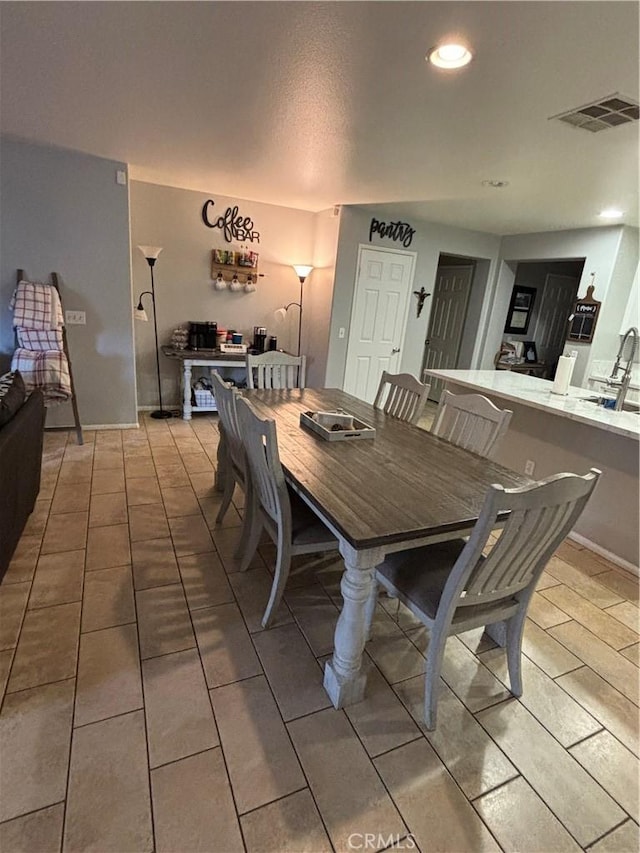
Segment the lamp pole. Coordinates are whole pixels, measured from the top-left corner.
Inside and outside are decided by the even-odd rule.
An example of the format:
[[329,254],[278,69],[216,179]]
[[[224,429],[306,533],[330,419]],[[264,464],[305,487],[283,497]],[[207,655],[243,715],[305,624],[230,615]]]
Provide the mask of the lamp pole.
[[304,278],[300,277],[300,302],[292,302],[288,303],[285,307],[286,312],[291,306],[295,306],[299,307],[298,336],[297,355],[300,356],[301,350],[301,334],[302,312],[303,286]]
[[309,265],[293,265],[300,282],[300,299],[298,303],[294,302],[290,303],[285,308],[286,311],[291,305],[299,305],[298,336],[298,344],[297,355],[300,356],[301,352],[301,337],[303,293],[303,285],[308,275],[312,271],[313,267]]
[[[162,250],[158,248],[146,246],[138,246],[145,257],[150,268],[151,286],[150,292],[152,299],[154,327],[156,361],[159,405],[159,409],[151,412],[151,417],[155,419],[167,419],[172,417],[172,412],[164,410],[162,399],[160,370],[156,304],[155,296],[154,267],[159,254]],[[140,303],[143,294],[141,294]]]

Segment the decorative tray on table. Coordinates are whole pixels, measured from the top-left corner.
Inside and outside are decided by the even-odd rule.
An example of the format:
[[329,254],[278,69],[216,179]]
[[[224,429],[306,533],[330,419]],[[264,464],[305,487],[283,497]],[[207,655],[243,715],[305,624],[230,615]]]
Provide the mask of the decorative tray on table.
[[327,441],[337,441],[349,439],[366,439],[375,437],[376,429],[341,410],[330,412],[317,412],[309,411],[300,413],[300,424],[317,434]]

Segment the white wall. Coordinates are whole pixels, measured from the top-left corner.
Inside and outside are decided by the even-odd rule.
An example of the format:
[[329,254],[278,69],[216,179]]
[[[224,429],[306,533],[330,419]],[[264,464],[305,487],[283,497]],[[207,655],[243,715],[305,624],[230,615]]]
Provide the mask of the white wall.
[[[339,327],[349,329],[357,268],[358,248],[361,243],[403,249],[402,245],[376,235],[369,242],[369,231],[372,209],[353,206],[342,206],[336,265],[326,377],[326,387],[342,387],[346,364],[348,332],[342,340],[338,336]],[[488,264],[480,265],[473,285],[483,286],[483,280],[492,279],[499,252],[500,238],[496,236],[418,220],[411,223],[416,232],[408,251],[415,251],[417,255],[413,290],[419,290],[422,285],[429,292],[433,292],[440,253],[488,260]],[[416,318],[416,299],[412,294],[400,370],[418,375],[421,369],[425,340],[431,308],[431,298],[427,298],[420,318]],[[477,328],[482,330],[487,314],[487,300],[484,301]],[[384,220],[402,219],[395,216],[390,205],[385,205]],[[472,361],[479,355],[481,342],[478,337]]]
[[640,264],[637,264],[631,289],[620,328],[620,333],[623,334],[632,326],[636,328],[640,328]]
[[[297,347],[298,307],[291,307],[284,322],[276,318],[275,311],[290,302],[299,300],[300,284],[291,263],[313,263],[316,214],[278,206],[138,182],[131,182],[131,220],[134,296],[149,288],[149,267],[136,245],[146,244],[164,247],[154,270],[160,344],[169,343],[173,329],[190,321],[215,321],[220,325],[242,332],[246,340],[251,340],[254,326],[265,326],[270,334],[277,334],[278,346],[295,352]],[[207,228],[200,217],[203,204],[209,197],[215,200],[214,210],[222,214],[227,206],[238,204],[242,216],[252,217],[261,242],[250,244],[252,250],[259,252],[259,270],[265,277],[258,280],[256,293],[214,291],[211,275],[211,253],[213,248],[238,248],[240,244],[226,242],[220,230]],[[157,389],[153,323],[136,323],[136,355],[139,406],[157,405]],[[177,405],[180,399],[178,365],[161,356],[162,398],[170,405]],[[309,277],[309,288],[305,299],[305,311],[316,271]],[[303,349],[307,345],[303,329]]]
[[314,235],[313,271],[305,283],[303,323],[303,350],[307,355],[307,386],[312,387],[323,387],[326,372],[329,344],[330,320],[335,274],[335,265],[340,219],[339,214],[333,208],[315,214]]
[[[69,326],[67,330],[81,420],[84,425],[121,425],[137,423],[132,327],[128,203],[128,187],[116,184],[116,170],[126,171],[126,164],[67,150],[30,144],[5,138],[1,140],[0,163],[1,195],[0,350],[6,370],[14,348],[14,336],[8,304],[16,283],[16,269],[21,267],[30,278],[48,280],[52,270],[61,274],[64,309],[86,311],[86,326]],[[71,425],[73,421],[70,403],[49,408],[47,425]]]
[[626,308],[629,302],[638,265],[638,229],[625,227],[622,232],[620,246],[612,274],[606,300],[602,304],[590,353],[590,363],[597,361],[609,361],[612,365],[620,345],[620,333],[625,315]]
[[[511,235],[502,238],[500,249],[500,262],[481,362],[483,368],[490,368],[503,335],[505,317],[514,280],[515,271],[518,261],[578,260],[584,258],[585,262],[578,292],[579,297],[586,296],[586,288],[591,279],[591,274],[595,273],[595,298],[603,302],[603,311],[622,237],[623,226],[608,227],[523,235]],[[578,358],[572,381],[576,385],[582,385],[588,374],[591,345],[572,343],[572,349],[578,350]]]

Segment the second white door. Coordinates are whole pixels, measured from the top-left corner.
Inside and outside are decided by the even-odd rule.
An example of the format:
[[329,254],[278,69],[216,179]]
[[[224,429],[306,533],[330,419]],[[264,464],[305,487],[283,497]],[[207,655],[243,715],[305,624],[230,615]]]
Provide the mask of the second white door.
[[[438,267],[428,331],[425,346],[423,368],[442,369],[452,369],[456,367],[461,344],[463,331],[474,271],[474,265],[462,266]],[[429,399],[438,402],[444,384],[440,379],[429,378],[430,388]]]
[[368,402],[374,399],[383,369],[392,373],[398,372],[406,328],[409,299],[414,274],[415,254],[361,246],[348,343],[344,390]]

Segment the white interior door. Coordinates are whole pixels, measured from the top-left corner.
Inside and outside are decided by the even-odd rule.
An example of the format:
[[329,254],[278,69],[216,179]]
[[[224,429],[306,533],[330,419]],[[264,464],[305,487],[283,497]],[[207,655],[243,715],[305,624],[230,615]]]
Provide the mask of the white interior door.
[[578,278],[555,274],[548,274],[546,278],[533,339],[536,343],[536,349],[539,360],[544,360],[550,368],[551,377],[558,359],[562,353],[566,337],[568,318],[575,302],[578,286]]
[[415,254],[361,246],[348,342],[344,390],[368,402],[373,402],[383,369],[393,373],[398,372],[406,328],[410,292],[414,277]]
[[[438,268],[426,341],[423,368],[440,369],[454,369],[457,364],[475,265],[467,266],[450,266]],[[438,402],[442,388],[441,380],[429,378],[431,385],[429,398]]]

